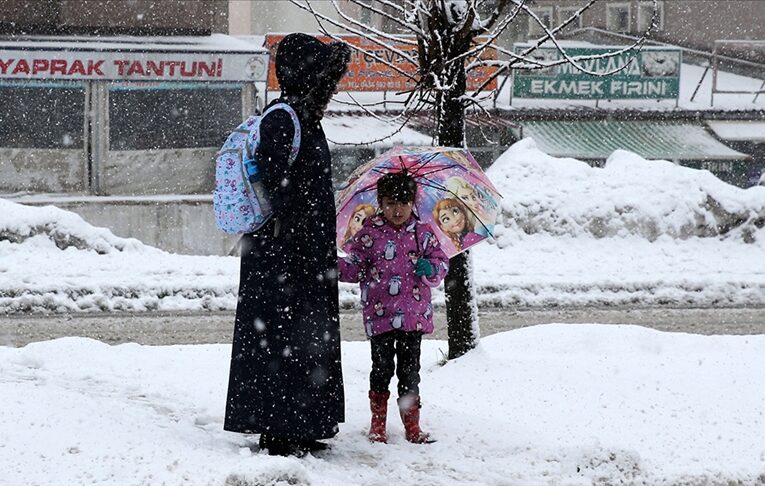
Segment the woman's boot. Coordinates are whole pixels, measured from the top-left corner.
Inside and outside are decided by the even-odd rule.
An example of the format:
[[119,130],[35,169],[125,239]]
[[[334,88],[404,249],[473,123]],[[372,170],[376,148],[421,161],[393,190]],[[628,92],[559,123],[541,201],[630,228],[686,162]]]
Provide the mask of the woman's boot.
[[407,441],[418,444],[423,444],[435,442],[429,435],[421,430],[419,425],[421,404],[419,395],[404,395],[398,399],[398,404],[401,418],[405,428],[405,436]]
[[390,395],[390,391],[381,392],[377,392],[370,390],[369,393],[370,407],[372,415],[371,422],[371,426],[368,435],[369,441],[376,442],[387,443],[386,425],[387,415],[387,403]]

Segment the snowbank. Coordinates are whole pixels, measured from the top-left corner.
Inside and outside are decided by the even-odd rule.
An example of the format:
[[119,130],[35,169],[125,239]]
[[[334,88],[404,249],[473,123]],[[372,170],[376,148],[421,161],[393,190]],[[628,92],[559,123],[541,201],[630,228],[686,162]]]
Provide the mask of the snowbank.
[[[765,229],[765,187],[741,189],[725,184],[707,172],[680,167],[667,162],[647,161],[629,152],[615,151],[604,168],[592,168],[577,160],[552,158],[536,149],[528,138],[512,147],[487,171],[504,198],[502,223],[496,227],[496,244],[481,244],[472,252],[479,303],[484,307],[601,305],[605,306],[765,306]],[[34,208],[0,200],[0,312],[34,312],[220,310],[235,310],[239,265],[237,258],[175,255],[114,235],[105,229],[92,227],[76,215],[52,207]],[[345,308],[358,308],[358,286],[340,284],[340,304]],[[444,305],[443,287],[433,293],[436,306]]]
[[87,223],[77,214],[57,208],[53,206],[35,207],[26,206],[0,199],[0,242],[21,243],[30,238],[40,235],[62,250],[71,247],[81,250],[92,250],[100,254],[106,254],[116,251],[145,251],[147,247],[137,240],[116,237],[108,229],[95,227]]
[[544,233],[557,236],[623,237],[634,234],[653,241],[662,236],[680,239],[726,235],[732,234],[746,242],[752,242],[765,224],[765,186],[741,189],[722,182],[709,172],[679,166],[667,161],[649,161],[631,152],[615,151],[602,168],[594,168],[583,162],[572,159],[552,157],[538,150],[532,139],[525,139],[510,147],[486,172],[505,197],[503,201],[504,229],[499,231],[499,246],[506,245],[502,236],[521,231],[526,234]]
[[107,229],[92,226],[74,213],[53,207],[31,207],[0,199],[0,312],[146,311],[155,310],[219,310],[235,308],[238,262],[234,258],[176,255],[143,244],[137,240],[117,237]]
[[368,400],[369,343],[343,342],[343,368],[346,394],[346,419],[329,452],[301,459],[270,457],[257,451],[256,438],[222,431],[230,350],[228,345],[180,346],[164,347],[129,344],[112,347],[89,339],[71,338],[32,344],[20,349],[0,347],[0,428],[3,432],[0,465],[6,484],[98,484],[271,485],[287,484],[336,485],[480,485],[605,484],[658,485],[758,485],[765,479],[765,373],[765,336],[703,336],[664,333],[634,326],[588,325],[545,325],[485,337],[477,349],[443,367],[438,364],[445,341],[423,341],[422,364],[423,427],[439,440],[425,447],[406,443],[399,419],[392,410],[388,417],[389,445],[371,444],[364,437],[369,424]]

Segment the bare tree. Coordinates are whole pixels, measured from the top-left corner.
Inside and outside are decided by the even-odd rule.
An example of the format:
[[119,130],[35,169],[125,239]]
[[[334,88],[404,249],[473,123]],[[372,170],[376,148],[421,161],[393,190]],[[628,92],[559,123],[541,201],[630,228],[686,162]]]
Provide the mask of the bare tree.
[[[586,61],[617,56],[636,51],[642,46],[655,22],[658,10],[657,0],[653,0],[653,18],[649,28],[636,42],[600,55],[570,56],[559,40],[559,34],[600,0],[581,0],[581,7],[557,25],[549,26],[535,13],[528,0],[357,0],[331,1],[337,14],[336,19],[317,12],[308,0],[289,0],[296,6],[313,14],[321,30],[328,36],[342,41],[342,37],[328,32],[327,26],[360,36],[377,46],[399,56],[417,68],[412,71],[403,69],[382,56],[350,44],[352,48],[384,64],[411,81],[412,88],[402,93],[407,95],[400,118],[404,124],[412,114],[425,110],[432,114],[436,129],[435,143],[442,146],[466,147],[465,128],[465,112],[470,109],[485,111],[485,102],[492,94],[488,92],[499,76],[506,76],[514,69],[545,69],[562,64],[570,64],[579,71],[597,76],[608,76],[627,68],[626,64],[604,73],[586,69]],[[449,272],[445,282],[449,344],[448,359],[457,358],[476,346],[479,335],[476,293],[473,283],[469,252],[465,252],[451,259]],[[529,20],[537,24],[543,35],[518,52],[502,48],[495,41],[514,23]],[[489,67],[494,71],[472,92],[467,89],[467,76],[472,70]],[[400,34],[391,34],[359,20],[362,10],[383,19]],[[558,53],[556,60],[534,54],[543,46],[555,48]],[[411,45],[412,49],[401,49],[400,45]],[[496,55],[484,56],[490,50]]]

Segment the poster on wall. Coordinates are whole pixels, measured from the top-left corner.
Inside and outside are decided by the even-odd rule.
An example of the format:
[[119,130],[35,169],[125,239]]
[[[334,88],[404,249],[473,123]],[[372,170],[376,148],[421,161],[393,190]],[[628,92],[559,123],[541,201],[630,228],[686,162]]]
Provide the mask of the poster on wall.
[[[360,36],[342,35],[342,39],[352,45],[374,55],[365,54],[356,49],[352,49],[352,57],[346,76],[342,79],[338,88],[341,91],[389,91],[398,92],[414,88],[412,80],[387,64],[392,64],[399,70],[415,76],[418,67],[402,56],[385,48],[371,40]],[[279,88],[275,73],[274,63],[277,45],[286,34],[267,34],[265,41],[265,46],[271,55],[269,68],[267,90],[278,92]],[[481,86],[494,72],[493,67],[479,67],[468,72],[467,88],[474,90]],[[415,38],[402,36],[402,42],[395,42],[385,39],[381,41],[417,59],[417,45],[410,42]],[[496,51],[492,49],[485,49],[481,57],[484,60],[496,60]],[[486,86],[486,90],[496,89],[497,83],[495,78]],[[323,42],[330,42],[334,40],[327,36],[316,36]],[[481,37],[476,40],[481,43]]]

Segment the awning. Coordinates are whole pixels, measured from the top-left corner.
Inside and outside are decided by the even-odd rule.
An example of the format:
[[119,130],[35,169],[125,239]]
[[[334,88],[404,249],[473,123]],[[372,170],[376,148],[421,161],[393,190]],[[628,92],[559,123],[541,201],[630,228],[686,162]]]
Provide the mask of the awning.
[[676,161],[699,160],[748,160],[750,156],[732,149],[719,142],[702,126],[685,122],[636,121],[602,121],[532,121],[523,123],[523,136],[533,138],[540,149],[553,156],[566,157],[589,160],[600,160],[608,158],[613,151],[621,149],[631,151],[647,159]]
[[733,141],[765,142],[765,121],[740,120],[738,121],[708,121],[707,124],[712,131],[720,138],[724,140]]

